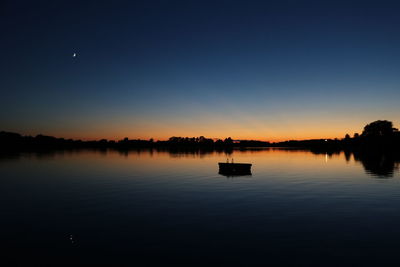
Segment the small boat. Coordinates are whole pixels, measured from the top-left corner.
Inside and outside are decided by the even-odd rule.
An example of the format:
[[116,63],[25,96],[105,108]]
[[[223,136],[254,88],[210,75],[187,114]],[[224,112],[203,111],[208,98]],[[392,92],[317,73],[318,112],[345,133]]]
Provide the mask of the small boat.
[[221,163],[218,163],[219,167],[219,174],[231,176],[250,175],[251,175],[251,168],[252,164],[248,163],[232,163],[234,162],[228,163],[230,162],[223,163],[219,162]]

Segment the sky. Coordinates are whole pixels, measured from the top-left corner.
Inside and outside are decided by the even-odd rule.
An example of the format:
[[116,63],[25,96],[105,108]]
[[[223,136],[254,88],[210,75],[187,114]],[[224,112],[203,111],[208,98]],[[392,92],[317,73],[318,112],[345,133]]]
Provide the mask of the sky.
[[395,127],[399,128],[400,110],[400,1],[184,1],[115,1],[2,1],[0,5],[1,40],[0,45],[0,130],[16,132],[26,135],[44,134],[67,138],[88,139],[154,138],[163,140],[173,136],[205,136],[211,138],[251,139],[277,141],[292,139],[343,138],[346,133],[360,132],[367,123],[380,119],[392,120]]

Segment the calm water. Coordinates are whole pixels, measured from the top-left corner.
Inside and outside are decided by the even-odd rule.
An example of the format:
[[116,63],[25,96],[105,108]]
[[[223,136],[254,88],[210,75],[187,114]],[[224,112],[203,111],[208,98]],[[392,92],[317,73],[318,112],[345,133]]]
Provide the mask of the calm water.
[[[230,155],[216,152],[205,154],[134,151],[129,153],[88,151],[62,152],[47,154],[28,153],[0,158],[0,227],[2,262],[24,266],[61,265],[125,265],[129,266],[168,265],[219,265],[242,266],[256,265],[321,266],[356,266],[399,265],[398,252],[400,248],[400,178],[397,163],[385,157],[360,160],[359,156],[341,154],[329,155],[300,151],[272,150],[235,151]],[[234,158],[236,162],[253,162],[252,176],[226,177],[218,174],[218,161],[225,162],[227,157]]]

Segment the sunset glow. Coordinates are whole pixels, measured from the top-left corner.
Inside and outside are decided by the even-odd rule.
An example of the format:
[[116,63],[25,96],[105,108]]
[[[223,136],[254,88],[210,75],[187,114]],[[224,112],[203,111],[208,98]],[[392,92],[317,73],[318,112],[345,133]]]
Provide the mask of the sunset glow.
[[[366,123],[380,119],[390,120],[397,126],[400,114],[397,102],[400,98],[399,57],[400,38],[398,13],[389,5],[378,6],[366,3],[362,6],[350,6],[345,2],[298,2],[291,4],[257,1],[247,5],[239,2],[229,4],[213,3],[211,7],[193,1],[174,5],[162,1],[152,4],[127,2],[116,6],[82,4],[75,6],[68,3],[58,5],[22,4],[5,5],[5,25],[13,25],[12,30],[5,31],[1,50],[4,57],[0,64],[3,73],[8,73],[0,81],[3,92],[0,102],[2,130],[29,135],[41,134],[86,140],[103,138],[118,140],[124,137],[163,140],[173,136],[205,136],[211,138],[253,139],[271,141],[320,138],[343,138],[346,133],[360,132]],[[39,22],[35,16],[41,17],[46,23]],[[20,36],[27,40],[22,43]]]

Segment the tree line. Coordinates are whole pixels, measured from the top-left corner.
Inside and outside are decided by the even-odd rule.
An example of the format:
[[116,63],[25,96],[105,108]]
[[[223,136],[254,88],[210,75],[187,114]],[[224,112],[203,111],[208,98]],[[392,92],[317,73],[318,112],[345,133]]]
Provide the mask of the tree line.
[[88,141],[58,138],[51,136],[42,135],[40,134],[36,136],[26,136],[16,133],[1,131],[0,134],[0,147],[4,150],[44,149],[55,149],[78,148],[110,148],[123,149],[146,148],[188,148],[195,149],[199,148],[208,149],[230,149],[234,147],[265,147],[270,145],[270,143],[261,141],[247,140],[234,141],[230,137],[223,139],[225,140],[207,138],[203,136],[197,137],[171,137],[167,140],[163,141],[155,141],[152,139],[146,140],[125,138],[118,141],[104,139],[93,141]]
[[326,139],[304,140],[301,141],[295,140],[286,141],[272,144],[273,146],[286,147],[301,147],[313,149],[331,150],[358,149],[400,149],[400,133],[397,128],[394,128],[392,121],[382,120],[377,120],[366,125],[361,134],[355,132],[352,138],[349,134],[345,135],[343,139]]
[[171,137],[167,140],[161,141],[134,139],[125,138],[118,141],[104,139],[93,141],[87,141],[59,138],[39,134],[33,137],[10,132],[0,132],[0,146],[2,150],[52,149],[81,148],[110,148],[123,149],[146,148],[185,149],[205,149],[209,150],[216,149],[231,149],[237,147],[241,148],[250,147],[295,147],[326,150],[327,149],[347,149],[370,148],[400,148],[400,132],[394,127],[392,121],[383,120],[379,120],[368,124],[364,128],[361,134],[356,133],[351,137],[347,133],[343,139],[292,140],[288,141],[272,143],[263,141],[251,140],[234,140],[230,137],[223,139],[213,139],[202,136],[198,137]]

